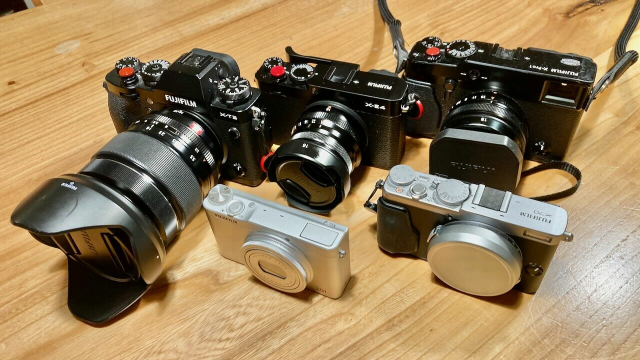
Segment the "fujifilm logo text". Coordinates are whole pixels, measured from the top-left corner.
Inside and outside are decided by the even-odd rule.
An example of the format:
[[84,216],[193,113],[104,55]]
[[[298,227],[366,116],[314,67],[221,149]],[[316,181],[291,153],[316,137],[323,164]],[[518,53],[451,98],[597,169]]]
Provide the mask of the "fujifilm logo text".
[[381,84],[373,82],[368,82],[367,86],[371,87],[384,89],[387,90],[391,90],[392,88],[392,86],[391,85]]
[[216,217],[227,221],[233,223],[233,224],[237,224],[237,221],[226,217],[218,214],[214,214]]
[[549,224],[551,224],[551,218],[544,216],[530,214],[526,212],[521,212],[520,215],[527,218],[534,220],[535,220]]
[[165,94],[165,99],[173,103],[178,104],[184,105],[192,107],[197,107],[197,105],[195,101],[186,99],[171,95]]

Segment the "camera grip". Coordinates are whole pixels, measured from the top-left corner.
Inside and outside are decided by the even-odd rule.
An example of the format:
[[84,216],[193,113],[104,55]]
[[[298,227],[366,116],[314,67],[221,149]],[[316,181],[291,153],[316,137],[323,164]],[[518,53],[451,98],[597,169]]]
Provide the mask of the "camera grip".
[[410,254],[414,253],[418,250],[419,232],[413,227],[408,209],[402,206],[388,202],[384,198],[380,197],[377,202],[377,222],[378,226],[377,237],[379,247],[390,253],[397,253]]
[[133,98],[120,97],[108,91],[108,104],[109,112],[117,132],[119,133],[125,130],[137,119],[145,113],[140,103],[140,98],[137,96]]

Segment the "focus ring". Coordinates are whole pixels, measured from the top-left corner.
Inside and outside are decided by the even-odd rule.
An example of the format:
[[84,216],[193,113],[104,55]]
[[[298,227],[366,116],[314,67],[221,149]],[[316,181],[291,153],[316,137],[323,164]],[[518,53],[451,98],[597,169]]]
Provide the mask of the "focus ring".
[[305,139],[314,140],[323,144],[326,144],[330,146],[330,148],[336,151],[344,161],[348,168],[350,173],[354,170],[353,163],[346,150],[339,144],[335,140],[328,136],[317,132],[306,131],[304,132],[296,133],[292,138],[292,140],[299,139]]
[[168,194],[180,208],[178,212],[185,215],[181,222],[180,230],[191,220],[195,217],[200,208],[203,199],[201,187],[197,179],[189,167],[173,150],[158,140],[144,134],[136,132],[123,132],[116,136],[97,152],[94,158],[109,158],[118,161],[125,160],[131,166],[139,169],[148,174],[167,190]]

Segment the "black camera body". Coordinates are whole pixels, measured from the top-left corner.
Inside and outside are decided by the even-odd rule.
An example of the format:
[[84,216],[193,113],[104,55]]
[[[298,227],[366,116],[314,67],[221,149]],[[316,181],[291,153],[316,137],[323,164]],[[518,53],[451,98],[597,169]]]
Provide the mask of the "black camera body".
[[265,113],[261,108],[259,103],[261,95],[259,90],[251,87],[247,80],[239,77],[239,70],[236,63],[229,55],[194,49],[179,58],[172,64],[164,60],[153,60],[141,66],[137,58],[130,57],[121,59],[106,76],[104,86],[108,93],[108,107],[115,127],[118,133],[124,131],[145,115],[168,110],[181,113],[199,119],[198,123],[220,140],[223,153],[220,174],[223,178],[249,186],[258,186],[266,177],[260,166],[260,161],[271,146],[270,133],[265,118]]
[[288,63],[277,57],[267,58],[256,74],[256,80],[263,96],[263,103],[270,119],[274,142],[282,145],[263,162],[270,181],[277,182],[285,193],[290,204],[307,211],[319,213],[329,212],[346,197],[351,187],[350,175],[360,163],[380,168],[388,169],[400,162],[405,151],[405,104],[407,97],[407,86],[405,81],[392,74],[372,71],[360,71],[357,64],[300,55],[287,46]]
[[[560,160],[565,157],[593,88],[597,69],[596,64],[588,57],[534,48],[505,49],[496,44],[464,40],[445,42],[436,37],[427,37],[413,46],[406,61],[404,75],[409,87],[409,92],[415,94],[424,108],[418,119],[408,121],[407,132],[409,136],[434,138],[430,151],[430,172],[476,183],[481,183],[505,190],[513,190],[519,179],[520,171],[501,170],[507,168],[521,168],[522,159],[538,161]],[[477,139],[473,133],[478,134],[483,139]]]
[[[315,101],[334,101],[347,106],[358,114],[364,123],[368,144],[367,148],[363,149],[362,164],[385,169],[389,169],[401,161],[405,147],[405,128],[402,107],[405,100],[407,86],[405,81],[394,76],[370,71],[360,71],[357,64],[300,55],[295,53],[290,47],[286,47],[289,62],[285,62],[278,58],[268,58],[256,73],[256,80],[263,96],[263,103],[271,121],[273,141],[277,144],[283,144],[291,139],[292,130],[307,107]],[[283,72],[271,71],[276,67]]]

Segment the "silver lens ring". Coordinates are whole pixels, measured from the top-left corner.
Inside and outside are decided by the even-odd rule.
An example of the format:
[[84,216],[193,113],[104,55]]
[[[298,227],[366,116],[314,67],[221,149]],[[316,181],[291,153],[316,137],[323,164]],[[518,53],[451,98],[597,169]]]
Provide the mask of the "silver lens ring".
[[427,260],[432,270],[437,277],[450,286],[460,291],[479,296],[494,296],[504,294],[519,282],[523,263],[522,254],[516,243],[505,233],[488,225],[476,222],[466,221],[456,221],[438,227],[431,233],[427,251]]
[[255,277],[264,283],[280,291],[291,293],[302,292],[313,278],[313,272],[310,264],[305,255],[292,245],[285,240],[275,235],[263,232],[254,232],[247,237],[242,247],[244,255],[245,264]]

